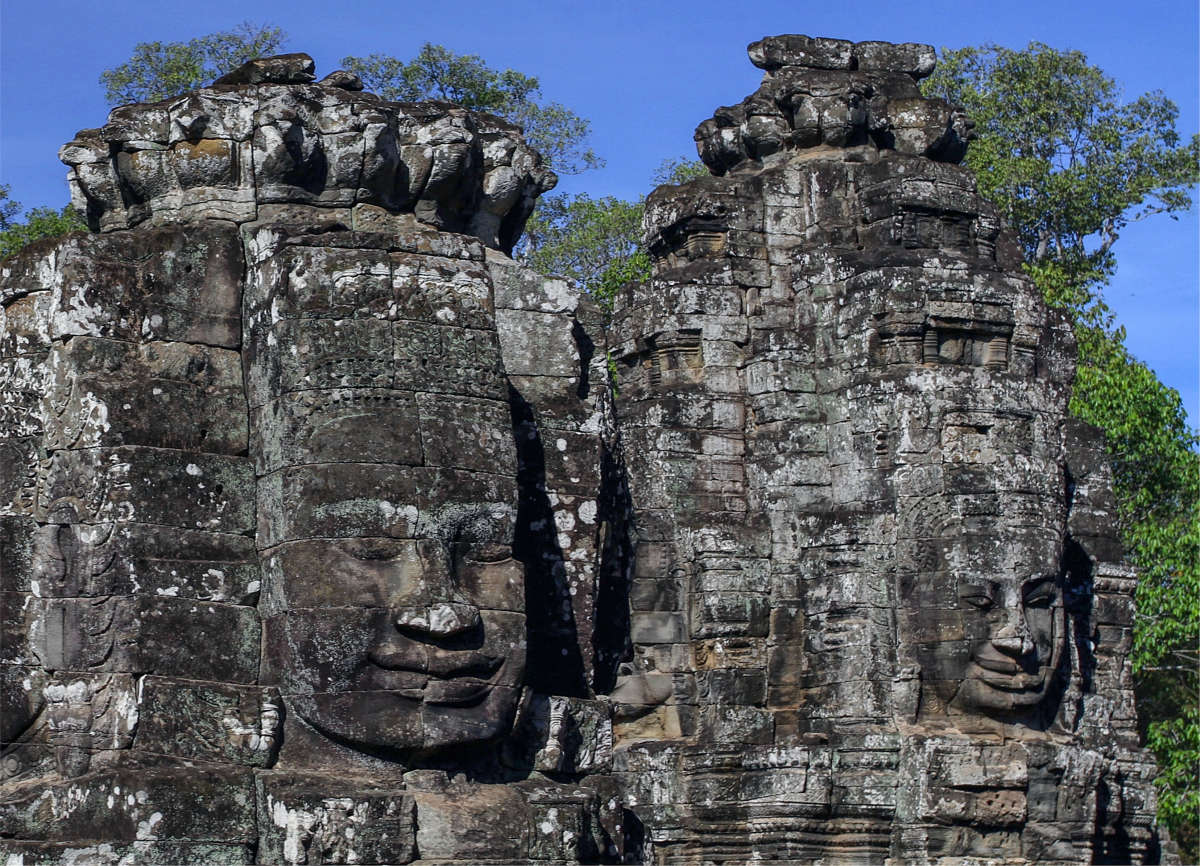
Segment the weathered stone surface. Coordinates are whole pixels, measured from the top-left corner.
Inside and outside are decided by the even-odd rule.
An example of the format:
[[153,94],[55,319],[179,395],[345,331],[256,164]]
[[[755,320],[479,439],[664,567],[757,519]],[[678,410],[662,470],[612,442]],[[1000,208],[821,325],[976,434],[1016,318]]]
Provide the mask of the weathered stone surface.
[[219,532],[242,533],[253,528],[253,502],[247,498],[252,488],[252,474],[246,459],[138,446],[123,446],[54,451],[45,463],[35,515],[48,523],[148,523]]
[[698,126],[695,137],[701,159],[718,176],[730,171],[753,171],[765,161],[774,161],[811,148],[864,146],[923,156],[943,162],[959,163],[972,136],[972,124],[955,108],[939,100],[922,98],[915,82],[932,72],[935,56],[932,46],[871,42],[859,43],[795,35],[763,38],[748,48],[752,62],[768,71],[758,91],[738,105],[719,109],[715,116]]
[[257,678],[260,624],[254,608],[163,596],[131,595],[96,598],[62,598],[44,599],[21,593],[4,593],[6,628],[3,656],[6,663],[38,665],[51,670],[121,672],[140,674],[155,672],[227,682],[250,682]]
[[140,718],[135,747],[150,753],[206,762],[239,764],[260,767],[274,762],[281,739],[282,705],[279,695],[274,690],[215,682],[189,681],[148,675],[141,681],[138,701]]
[[[235,228],[227,223],[211,222],[186,229],[167,228],[128,235],[73,234],[51,249],[36,245],[3,265],[5,307],[9,297],[30,296],[40,300],[35,334],[60,341],[75,336],[103,337],[130,342],[159,340],[235,349],[240,347],[241,321],[240,307],[242,252]],[[14,311],[28,316],[31,311],[18,305]],[[20,329],[7,339],[23,340]]]
[[[8,839],[82,843],[88,845],[130,843],[137,841],[177,843],[223,842],[244,843],[254,839],[254,784],[249,772],[192,768],[181,769],[141,769],[135,772],[98,772],[76,779],[22,791],[0,803],[0,811]],[[205,809],[194,808],[203,801]]]
[[267,84],[304,84],[314,80],[314,63],[312,57],[303,53],[292,53],[272,57],[252,59],[237,69],[230,72],[213,82],[213,86],[228,85]]
[[783,36],[749,46],[765,77],[756,93],[699,125],[695,141],[712,174],[648,196],[645,229],[653,276],[622,291],[610,318],[565,282],[536,274],[506,256],[552,176],[510,123],[443,103],[387,103],[343,70],[317,81],[307,54],[257,59],[197,92],[153,105],[123,106],[61,151],[93,232],[34,245],[0,265],[0,851],[11,863],[732,863],[1169,863],[1174,849],[1154,825],[1153,763],[1138,746],[1129,658],[1136,579],[1114,535],[1111,477],[1097,432],[1066,417],[1075,357],[1069,324],[1048,310],[1021,269],[1018,247],[959,162],[972,135],[962,112],[918,92],[935,56],[929,46]]
[[[239,353],[190,343],[158,342],[131,343],[81,336],[55,349],[46,360],[52,377],[42,397],[42,417],[53,432],[43,440],[49,449],[74,449],[107,446],[136,445],[234,455],[245,452],[247,432]],[[179,425],[177,416],[204,419],[197,425]]]
[[178,597],[238,604],[254,604],[260,587],[258,558],[252,541],[244,536],[185,530],[151,524],[52,525],[40,526],[28,517],[0,518],[0,569],[7,589],[47,598],[95,597],[143,593],[154,596]]
[[[1099,793],[1123,783],[1143,809],[1145,788],[1116,781],[1125,764],[1152,765],[1130,737],[1125,620],[1132,598],[1106,606],[1132,574],[1119,570],[1104,459],[1086,433],[1066,418],[1074,354],[1072,335],[1021,276],[1011,240],[959,162],[971,128],[950,106],[922,98],[914,82],[933,69],[930,48],[783,36],[752,44],[751,59],[767,72],[757,93],[697,128],[697,149],[715,176],[656,190],[647,200],[646,241],[654,259],[653,277],[619,295],[608,339],[617,370],[618,416],[638,537],[630,588],[632,651],[614,687],[614,763],[621,785],[642,802],[643,857],[656,863],[779,858],[803,862],[1090,862],[1105,858],[1148,863],[1161,855],[1149,812],[1120,819],[1131,835],[1117,844]],[[1106,616],[1118,621],[1107,642],[1095,640]],[[677,744],[677,751],[647,751],[648,742]]]
[[416,804],[411,794],[401,788],[390,791],[383,787],[366,787],[336,798],[329,797],[328,780],[320,777],[298,777],[270,773],[259,775],[257,781],[259,844],[258,863],[273,864],[403,864],[416,860]]
[[519,128],[498,117],[464,110],[448,103],[394,103],[364,92],[350,80],[339,77],[312,84],[312,59],[303,53],[254,60],[206,88],[150,106],[134,105],[115,108],[104,128],[83,131],[59,153],[69,167],[73,201],[95,229],[110,232],[141,224],[189,223],[209,219],[243,222],[255,219],[260,204],[301,203],[346,214],[354,205],[367,204],[414,214],[418,220],[444,230],[469,232],[496,249],[511,250],[539,194],[553,187],[557,179],[520,137]]

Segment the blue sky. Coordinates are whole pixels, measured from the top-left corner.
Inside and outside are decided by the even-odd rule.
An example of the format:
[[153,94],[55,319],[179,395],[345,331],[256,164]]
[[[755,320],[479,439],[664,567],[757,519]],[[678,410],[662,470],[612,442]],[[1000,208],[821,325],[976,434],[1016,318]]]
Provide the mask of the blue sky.
[[[1017,48],[1033,40],[1080,50],[1121,84],[1128,100],[1150,90],[1162,90],[1180,106],[1179,130],[1186,136],[1200,129],[1200,14],[1196,0],[1093,0],[885,2],[870,0],[842,3],[768,0],[739,7],[724,0],[558,3],[509,0],[505,3],[350,0],[207,0],[203,3],[137,0],[0,0],[0,179],[25,206],[60,205],[66,201],[65,172],[55,153],[80,128],[100,126],[107,115],[98,74],[126,60],[136,42],[182,40],[245,22],[277,24],[289,34],[287,48],[312,54],[322,75],[337,67],[342,56],[383,52],[406,58],[428,41],[539,77],[545,97],[567,105],[592,122],[594,149],[607,160],[606,168],[563,180],[559,189],[632,198],[649,190],[654,170],[665,157],[693,156],[692,129],[718,106],[735,103],[754,90],[760,73],[746,59],[745,45],[765,35],[794,32],[859,40],[916,41],[952,48],[989,42]],[[1200,352],[1200,220],[1195,206],[1175,221],[1160,216],[1126,229],[1116,247],[1120,270],[1105,296],[1125,326],[1132,351],[1182,394],[1193,425],[1198,419]]]

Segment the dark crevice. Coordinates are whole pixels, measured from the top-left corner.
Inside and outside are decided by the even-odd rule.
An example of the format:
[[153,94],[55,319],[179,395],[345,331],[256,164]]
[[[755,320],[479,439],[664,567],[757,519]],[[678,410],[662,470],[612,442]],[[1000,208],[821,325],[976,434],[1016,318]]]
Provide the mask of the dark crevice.
[[[1128,832],[1123,798],[1113,793],[1113,782],[1120,791],[1122,779],[1118,776],[1115,780],[1102,778],[1097,786],[1096,797],[1096,823],[1093,840],[1093,864],[1127,864],[1133,862],[1133,855]],[[1151,863],[1160,862],[1156,851],[1148,851],[1148,857],[1142,862]]]
[[528,644],[526,684],[538,692],[584,698],[589,693],[567,577],[563,551],[558,544],[555,517],[546,489],[543,445],[532,408],[516,389],[510,386],[510,403],[518,463],[518,505],[513,554],[525,566],[525,606]]
[[598,500],[598,518],[604,534],[601,540],[595,624],[593,636],[594,670],[594,690],[600,694],[609,693],[615,685],[620,664],[632,658],[629,594],[634,557],[633,528],[633,508],[624,467],[617,453],[605,447],[602,454],[601,471],[601,488]]
[[577,390],[577,395],[580,400],[586,400],[589,394],[590,386],[589,376],[590,364],[595,354],[595,345],[580,322],[575,320],[572,327],[572,334],[579,356],[579,380]]
[[1063,555],[1064,587],[1064,604],[1066,615],[1072,623],[1071,631],[1078,657],[1080,685],[1083,694],[1090,694],[1093,690],[1093,677],[1096,666],[1095,654],[1092,648],[1091,620],[1094,595],[1093,566],[1090,557],[1077,541],[1068,535]]

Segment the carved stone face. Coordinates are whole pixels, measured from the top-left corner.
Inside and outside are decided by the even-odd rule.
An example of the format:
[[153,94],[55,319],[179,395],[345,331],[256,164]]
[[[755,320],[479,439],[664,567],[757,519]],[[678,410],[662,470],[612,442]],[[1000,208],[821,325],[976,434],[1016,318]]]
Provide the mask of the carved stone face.
[[[1057,559],[1049,545],[1005,541],[998,534],[984,538],[972,536],[957,540],[951,547],[968,550],[985,545],[1001,548],[997,557],[986,552],[953,557],[954,567],[929,581],[940,585],[948,599],[948,610],[929,609],[909,614],[936,623],[944,629],[939,640],[917,644],[924,679],[936,690],[951,711],[1000,716],[1030,711],[1045,699],[1053,683],[1063,650],[1065,626]],[[984,567],[973,570],[968,566],[973,560]]]
[[962,686],[955,700],[960,705],[998,713],[1018,711],[1035,706],[1043,700],[1052,681],[1062,648],[1064,628],[1059,588],[1054,574],[1035,576],[1025,580],[967,580],[959,587],[960,609],[970,644],[970,654]]
[[293,707],[309,724],[336,740],[372,751],[421,752],[495,738],[510,727],[525,667],[525,625],[522,566],[512,558],[512,512],[505,504],[457,504],[444,507],[415,538],[363,538],[303,541],[285,545],[274,558],[291,607],[279,623],[282,642],[274,642],[285,691],[292,693]]
[[[259,468],[258,544],[262,550],[265,673],[280,689],[291,715],[342,745],[394,759],[490,740],[510,730],[525,671],[524,571],[512,556],[517,489],[516,446],[487,273],[464,247],[461,258],[354,247],[283,245],[263,259],[263,279],[264,295],[253,301],[255,355],[251,366],[252,446]],[[303,759],[288,743],[286,727],[282,760]]]

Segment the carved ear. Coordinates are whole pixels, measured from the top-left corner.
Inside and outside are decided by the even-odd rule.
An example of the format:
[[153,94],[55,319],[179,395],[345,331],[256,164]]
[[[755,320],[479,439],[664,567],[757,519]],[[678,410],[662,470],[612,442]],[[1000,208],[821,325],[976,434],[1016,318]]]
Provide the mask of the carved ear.
[[608,696],[612,702],[648,708],[665,703],[673,694],[670,677],[651,676],[641,672],[618,677],[617,683]]

